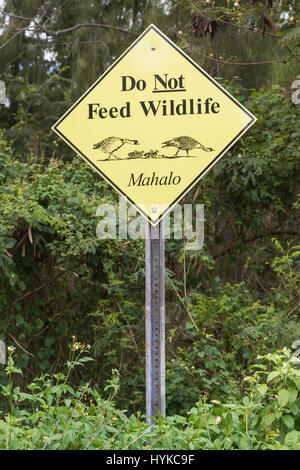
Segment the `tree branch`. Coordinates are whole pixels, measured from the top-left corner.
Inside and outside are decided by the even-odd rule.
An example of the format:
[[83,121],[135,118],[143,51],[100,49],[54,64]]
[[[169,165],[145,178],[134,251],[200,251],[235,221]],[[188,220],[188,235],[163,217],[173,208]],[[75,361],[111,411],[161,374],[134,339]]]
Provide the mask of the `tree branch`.
[[139,34],[124,28],[112,25],[105,24],[99,23],[80,23],[75,25],[68,28],[63,29],[55,31],[45,27],[45,22],[44,24],[40,24],[36,21],[36,17],[32,18],[25,17],[17,15],[7,12],[3,10],[0,10],[1,13],[10,17],[16,19],[28,22],[34,22],[36,26],[34,30],[35,33],[43,32],[48,35],[54,37],[74,31],[85,27],[92,28],[100,28],[109,30],[113,30],[129,34],[135,36]]
[[216,58],[212,56],[209,56],[199,51],[194,47],[190,47],[190,50],[193,51],[197,54],[209,59],[223,64],[234,65],[244,66],[259,65],[274,63],[286,63],[288,59],[279,59],[263,61],[251,62],[238,62],[228,61],[224,59]]
[[27,297],[32,295],[39,291],[45,287],[53,283],[54,282],[60,277],[65,274],[65,272],[61,272],[53,278],[46,282],[40,286],[33,290],[28,292],[14,300],[10,306],[11,307],[21,300],[22,300]]
[[24,352],[32,357],[34,357],[34,354],[31,353],[24,348],[16,339],[11,333],[8,333],[8,334],[11,338]]
[[44,32],[49,35],[56,36],[77,30],[84,27],[92,27],[97,28],[108,29],[126,33],[132,35],[136,36],[139,34],[120,27],[111,25],[94,23],[81,23],[83,24],[78,24],[68,28],[60,30],[54,31],[52,31],[47,28],[41,28],[42,32]]
[[0,47],[1,50],[3,48],[18,35],[22,32],[26,30],[28,28],[24,28],[20,30],[19,30],[11,37],[4,42]]
[[35,21],[34,18],[25,17],[16,15],[12,13],[7,12],[2,9],[1,8],[0,13],[2,13],[4,15],[8,16],[12,18],[17,19],[24,21],[28,21],[30,22]]

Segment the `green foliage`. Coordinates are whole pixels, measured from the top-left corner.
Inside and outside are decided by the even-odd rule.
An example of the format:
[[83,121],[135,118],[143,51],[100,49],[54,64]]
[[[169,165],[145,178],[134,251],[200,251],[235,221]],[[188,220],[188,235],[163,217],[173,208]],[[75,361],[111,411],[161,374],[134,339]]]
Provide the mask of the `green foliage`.
[[[89,383],[75,389],[67,384],[68,372],[76,366],[83,365],[89,357],[81,354],[87,352],[87,348],[76,341],[71,348],[72,352],[79,350],[79,354],[67,363],[67,375],[59,373],[54,376],[54,384],[48,374],[44,374],[28,385],[29,393],[22,392],[19,387],[1,387],[4,393],[13,405],[10,413],[5,414],[0,421],[0,449],[79,450],[95,449],[142,450],[153,449],[226,450],[243,449],[247,450],[286,449],[300,449],[300,400],[298,396],[300,388],[300,359],[293,357],[288,349],[264,356],[258,356],[259,363],[252,366],[253,374],[244,378],[248,385],[241,400],[231,403],[225,403],[215,399],[208,401],[207,394],[201,394],[192,409],[188,411],[187,416],[176,415],[164,418],[160,415],[150,433],[142,415],[130,415],[124,410],[117,409],[114,400],[119,387],[119,373],[115,368],[112,372],[112,377],[105,388],[110,394],[107,398],[103,398],[98,391],[90,387]],[[13,352],[9,352],[10,365],[6,369],[11,385],[13,375],[21,371],[14,368]]]
[[[205,204],[206,224],[205,245],[201,250],[185,251],[181,241],[172,239],[166,241],[167,365],[167,390],[168,408],[175,413],[188,411],[200,391],[222,400],[227,397],[239,397],[243,390],[242,382],[246,368],[257,354],[265,354],[278,348],[287,347],[300,338],[298,322],[299,256],[297,219],[298,129],[299,109],[291,107],[283,90],[277,87],[253,94],[246,103],[243,88],[227,81],[224,85],[260,118],[258,123],[218,164],[195,191],[186,197],[186,202],[200,202]],[[91,169],[77,158],[70,162],[52,158],[46,166],[31,156],[17,155],[2,136],[0,144],[0,280],[1,336],[18,347],[18,367],[26,368],[26,373],[18,378],[18,386],[26,386],[30,376],[49,371],[53,376],[62,365],[71,335],[83,336],[83,341],[91,344],[95,361],[85,369],[70,375],[74,385],[92,376],[102,391],[113,367],[121,370],[122,380],[118,398],[120,405],[136,412],[144,407],[145,370],[144,323],[144,245],[142,240],[99,240],[96,236],[96,210],[99,203],[117,203],[117,197]],[[0,380],[5,384],[5,378],[0,370]]]
[[189,406],[191,398],[196,395],[199,389],[221,400],[230,397],[239,398],[243,392],[242,383],[246,368],[255,358],[257,354],[265,354],[279,347],[290,346],[296,338],[300,338],[300,329],[298,320],[299,310],[299,246],[289,247],[285,250],[277,239],[273,242],[280,254],[274,257],[271,266],[276,278],[269,294],[262,297],[260,293],[247,289],[244,282],[233,285],[227,284],[223,286],[219,284],[212,294],[194,294],[191,300],[190,311],[196,325],[200,329],[195,330],[191,322],[187,322],[186,331],[177,350],[177,359],[171,359],[167,369],[167,388],[171,409],[175,412],[180,403],[186,403],[183,409]]
[[[49,131],[52,124],[125,49],[149,23],[153,22],[218,80],[258,118],[257,122],[183,200],[188,203],[203,203],[205,207],[205,244],[201,250],[186,251],[186,243],[172,238],[166,242],[166,302],[167,308],[166,341],[167,406],[170,417],[161,421],[150,439],[153,447],[223,448],[297,448],[299,441],[299,423],[295,379],[288,375],[299,367],[283,357],[283,347],[296,349],[299,339],[299,141],[299,106],[291,105],[290,86],[299,74],[299,5],[293,0],[278,3],[262,0],[175,2],[136,1],[68,2],[66,9],[57,0],[7,0],[0,19],[1,77],[5,82],[9,104],[0,106],[0,261],[0,336],[18,350],[0,372],[1,389],[0,408],[11,410],[1,425],[2,447],[16,448],[21,437],[23,448],[82,448],[99,431],[90,448],[144,448],[149,439],[143,420],[137,413],[144,408],[145,373],[144,314],[144,244],[142,240],[100,240],[96,237],[97,207],[100,203],[117,204],[117,195],[91,169]],[[63,375],[70,337],[75,335],[91,346],[93,362],[70,356]],[[247,380],[248,368],[259,354],[267,365]],[[100,405],[93,408],[80,397],[88,382],[88,398]],[[73,27],[80,23],[98,23],[102,27]],[[285,377],[280,360],[289,364]],[[119,389],[113,400],[105,397]]]
[[59,117],[71,103],[64,88],[69,85],[69,80],[63,76],[67,67],[60,69],[59,73],[47,73],[43,79],[43,83],[33,83],[21,74],[17,77],[10,74],[3,77],[9,84],[9,92],[10,100],[18,103],[18,107],[14,116],[14,121],[6,132],[6,136],[9,140],[14,142],[14,147],[18,149],[22,149],[23,154],[29,155],[34,159],[43,160],[50,145],[53,147],[52,157],[56,155],[58,150],[63,151],[61,143],[54,138],[52,133],[45,134],[45,129],[50,129],[54,119]]

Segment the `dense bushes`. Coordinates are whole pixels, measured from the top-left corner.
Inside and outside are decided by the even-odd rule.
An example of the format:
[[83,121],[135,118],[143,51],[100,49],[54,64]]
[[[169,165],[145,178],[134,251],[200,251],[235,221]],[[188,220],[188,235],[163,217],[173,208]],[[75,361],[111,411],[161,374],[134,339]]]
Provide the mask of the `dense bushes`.
[[104,390],[110,396],[103,398],[88,382],[77,389],[73,389],[68,383],[68,378],[74,367],[83,365],[91,358],[86,355],[88,347],[74,339],[67,367],[67,374],[58,373],[51,379],[48,373],[34,380],[27,386],[28,392],[24,393],[19,387],[14,387],[14,376],[23,372],[14,365],[12,347],[7,365],[8,385],[2,388],[2,392],[8,399],[11,404],[10,414],[2,415],[0,422],[0,449],[7,449],[136,449],[140,450],[155,449],[224,449],[228,450],[241,449],[300,449],[300,401],[298,397],[300,386],[300,359],[291,355],[290,351],[286,349],[258,358],[259,362],[251,367],[252,373],[243,380],[248,384],[241,400],[229,403],[223,403],[216,399],[208,400],[207,393],[200,394],[193,408],[184,417],[176,414],[165,419],[160,417],[150,433],[142,415],[135,416],[117,408],[114,400],[119,387],[119,373],[115,368]]
[[[198,449],[299,449],[299,290],[300,127],[297,83],[299,76],[299,1],[197,1],[157,2],[148,0],[91,2],[22,1],[1,1],[0,66],[1,84],[7,91],[0,98],[0,337],[10,347],[7,367],[0,364],[0,449],[100,449],[171,448]],[[161,419],[150,435],[145,425],[144,242],[130,239],[98,240],[96,208],[101,203],[118,203],[117,194],[61,140],[50,131],[51,126],[109,65],[125,50],[145,27],[153,22],[221,83],[259,119],[255,124],[181,202],[205,205],[205,244],[201,250],[188,250],[186,241],[170,238],[166,243],[166,371],[167,419]],[[70,339],[75,335],[92,348],[74,341],[66,364]]]
[[[225,402],[229,399],[241,400],[247,368],[259,354],[264,355],[284,347],[289,348],[299,337],[299,224],[297,211],[299,207],[299,109],[291,106],[284,90],[275,87],[259,93],[253,92],[246,105],[258,118],[258,122],[186,198],[184,202],[205,203],[205,247],[196,251],[185,251],[183,241],[172,239],[166,242],[167,366],[167,389],[168,413],[187,413],[200,393],[209,392],[208,400],[217,399]],[[89,379],[103,391],[111,369],[118,368],[122,377],[121,386],[116,399],[119,406],[136,412],[144,409],[144,245],[142,240],[98,240],[96,236],[96,209],[99,203],[118,202],[117,195],[83,162],[76,156],[72,162],[50,157],[53,151],[39,160],[32,155],[17,154],[2,137],[0,144],[0,324],[1,338],[18,348],[17,364],[23,371],[16,384],[24,389],[34,376],[48,372],[52,379],[64,363],[69,340],[74,334],[92,345],[93,362],[72,374],[72,385],[77,386]],[[228,90],[244,101],[244,89],[235,90],[227,83]],[[0,378],[2,385],[7,383],[2,369]],[[2,400],[2,410],[7,402]]]

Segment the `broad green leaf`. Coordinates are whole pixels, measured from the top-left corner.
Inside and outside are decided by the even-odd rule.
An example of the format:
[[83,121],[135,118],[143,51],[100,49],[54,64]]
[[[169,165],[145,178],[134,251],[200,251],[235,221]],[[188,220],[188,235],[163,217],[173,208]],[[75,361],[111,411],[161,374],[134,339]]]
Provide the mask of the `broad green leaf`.
[[289,394],[288,390],[283,389],[278,392],[277,400],[280,405],[280,406],[284,406],[288,403],[289,399]]
[[21,402],[27,399],[33,401],[37,400],[36,399],[33,395],[21,392],[19,396],[19,401]]
[[284,443],[288,446],[290,447],[294,447],[297,446],[300,440],[300,434],[298,431],[294,430],[293,430],[286,434]]
[[78,362],[84,363],[85,362],[94,361],[94,359],[90,357],[86,356],[87,357],[83,357],[78,360]]
[[296,416],[298,415],[299,409],[299,408],[296,402],[292,402],[294,403],[289,404],[289,410]]
[[282,418],[285,425],[290,429],[294,427],[294,419],[289,415],[284,415]]
[[280,372],[278,371],[274,371],[270,373],[267,378],[267,382],[269,382],[273,380],[280,375]]
[[290,404],[296,401],[298,395],[298,391],[297,390],[293,388],[289,388],[288,390],[289,396],[289,401],[288,399],[289,404]]
[[266,384],[262,384],[258,386],[257,389],[259,393],[263,396],[265,395],[268,389],[267,385]]
[[248,406],[249,404],[249,398],[246,396],[242,398],[242,401],[245,406]]
[[264,425],[270,426],[275,419],[276,418],[275,414],[271,413],[269,414],[265,416],[264,415],[263,422],[266,424]]

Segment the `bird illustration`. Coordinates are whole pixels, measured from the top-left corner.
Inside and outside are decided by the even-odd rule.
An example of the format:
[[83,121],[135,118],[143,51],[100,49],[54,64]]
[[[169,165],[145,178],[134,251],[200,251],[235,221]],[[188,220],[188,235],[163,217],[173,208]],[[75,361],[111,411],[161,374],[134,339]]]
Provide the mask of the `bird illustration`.
[[109,154],[109,159],[113,156],[118,159],[118,157],[113,154],[125,144],[128,144],[137,145],[140,143],[136,140],[117,137],[115,137],[111,136],[113,137],[108,137],[101,141],[93,145],[93,149],[99,149],[103,151],[104,153]]
[[209,152],[215,150],[212,148],[208,148],[202,145],[202,144],[191,137],[187,136],[180,136],[167,141],[162,143],[162,148],[169,147],[174,147],[178,149],[174,156],[176,157],[178,154],[180,150],[186,151],[187,155],[188,157],[189,155],[189,151],[194,149],[199,148],[202,150]]

